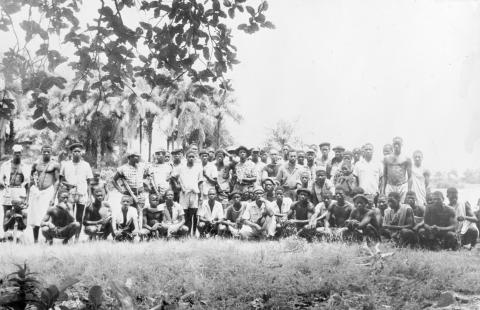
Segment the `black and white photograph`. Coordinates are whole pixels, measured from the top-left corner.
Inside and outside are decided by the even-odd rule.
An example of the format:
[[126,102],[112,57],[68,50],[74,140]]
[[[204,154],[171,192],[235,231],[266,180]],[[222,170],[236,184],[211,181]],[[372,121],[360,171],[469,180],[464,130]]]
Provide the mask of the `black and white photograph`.
[[0,310],[323,309],[327,310],[480,309],[480,107],[480,0],[0,0]]

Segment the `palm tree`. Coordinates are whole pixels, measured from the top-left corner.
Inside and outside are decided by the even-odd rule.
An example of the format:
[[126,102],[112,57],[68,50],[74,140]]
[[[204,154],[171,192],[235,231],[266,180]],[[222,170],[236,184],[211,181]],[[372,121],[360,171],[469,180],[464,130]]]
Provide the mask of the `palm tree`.
[[209,98],[211,102],[211,113],[215,119],[214,140],[214,147],[218,149],[219,148],[227,145],[226,141],[222,140],[224,128],[224,121],[227,117],[231,119],[236,123],[240,123],[243,119],[242,115],[238,113],[235,109],[236,105],[236,100],[229,95],[231,94],[222,89],[215,91]]

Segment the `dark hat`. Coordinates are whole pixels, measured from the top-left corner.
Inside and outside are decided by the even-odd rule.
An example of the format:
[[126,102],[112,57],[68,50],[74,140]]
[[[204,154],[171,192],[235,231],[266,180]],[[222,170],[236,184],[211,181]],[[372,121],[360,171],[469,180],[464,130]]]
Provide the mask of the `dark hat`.
[[203,154],[207,155],[209,154],[209,153],[207,149],[203,149],[201,150],[200,150],[198,154],[200,155],[198,156],[205,155]]
[[170,152],[172,153],[170,154],[174,155],[182,153],[184,151],[181,149],[176,149]]
[[262,181],[262,185],[263,184],[268,181],[272,182],[274,186],[276,184],[275,180],[271,177],[268,177]]
[[349,151],[344,151],[343,154],[343,156],[348,156],[353,157],[353,152]]
[[237,147],[235,151],[237,155],[238,155],[238,154],[241,150],[245,150],[247,154],[248,157],[250,154],[250,150],[246,147],[243,145],[241,145]]
[[237,190],[235,190],[231,192],[229,196],[230,198],[231,200],[235,194],[236,196],[237,194],[241,196],[242,194]]
[[237,149],[235,148],[237,147],[231,146],[226,149],[227,153],[232,154],[236,154]]
[[129,158],[133,156],[140,157],[141,157],[139,153],[136,151],[132,151],[134,150],[127,152],[127,158]]
[[305,193],[309,196],[311,196],[311,191],[309,189],[305,188],[299,188],[301,189],[297,189],[297,192],[296,190],[297,195],[303,192],[304,193]]
[[342,146],[336,146],[332,149],[335,151],[335,150],[339,150],[343,152],[344,150],[345,152],[345,148]]
[[330,147],[331,145],[331,144],[327,142],[323,142],[319,144],[319,146],[320,148],[324,146]]
[[69,150],[71,151],[76,148],[79,148],[84,149],[83,145],[82,144],[78,142],[73,142],[75,143],[71,143],[68,147]]
[[354,196],[353,200],[354,202],[358,199],[362,199],[367,203],[369,203],[369,201],[367,197],[363,194],[358,194]]
[[256,186],[253,191],[253,193],[258,193],[256,192],[264,193],[264,189],[260,186]]
[[216,155],[221,154],[225,157],[227,157],[229,155],[227,151],[223,149],[220,149],[216,151],[215,154]]

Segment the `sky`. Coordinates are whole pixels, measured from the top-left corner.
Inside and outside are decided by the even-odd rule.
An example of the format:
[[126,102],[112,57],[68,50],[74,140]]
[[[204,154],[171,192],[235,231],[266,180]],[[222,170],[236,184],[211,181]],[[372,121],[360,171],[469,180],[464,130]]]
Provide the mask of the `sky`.
[[[252,35],[235,30],[233,41],[238,49],[238,57],[241,62],[228,76],[232,79],[239,112],[245,117],[241,125],[229,124],[235,142],[251,146],[262,146],[269,128],[273,128],[279,119],[295,122],[297,133],[305,143],[313,144],[328,141],[335,145],[340,144],[350,149],[370,141],[375,147],[379,159],[383,145],[397,135],[404,138],[404,152],[410,156],[415,149],[424,151],[425,165],[433,170],[480,168],[480,123],[476,123],[480,116],[480,0],[329,0],[270,0],[266,17],[276,25],[276,30],[263,29]],[[13,42],[11,33],[0,33],[0,39],[4,43],[1,52]],[[81,10],[87,21],[95,14],[94,6],[88,6]],[[68,54],[68,48],[62,46],[62,51]]]
[[264,30],[253,35],[237,33],[233,41],[238,47],[238,57],[242,61],[231,74],[239,109],[245,119],[240,126],[231,127],[237,142],[249,145],[260,145],[264,141],[267,128],[272,128],[279,119],[296,122],[299,134],[306,143],[319,143],[323,141],[344,145],[348,149],[369,142],[373,143],[379,157],[383,146],[396,135],[403,136],[405,153],[409,155],[418,148],[424,152],[425,164],[432,169],[440,170],[480,168],[480,146],[469,141],[470,129],[480,106],[480,20],[479,1],[460,0],[456,1],[370,0],[365,1],[343,0],[330,1],[318,0],[276,0],[271,2],[267,16],[276,26],[276,30]]

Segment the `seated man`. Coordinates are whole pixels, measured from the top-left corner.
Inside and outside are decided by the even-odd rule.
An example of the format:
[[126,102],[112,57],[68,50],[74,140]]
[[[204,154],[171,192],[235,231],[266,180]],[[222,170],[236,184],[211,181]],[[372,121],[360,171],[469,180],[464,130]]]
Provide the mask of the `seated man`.
[[134,241],[135,237],[139,233],[138,222],[138,214],[137,209],[133,205],[133,198],[128,195],[124,195],[121,199],[121,207],[115,215],[114,233],[114,237],[116,241]]
[[303,188],[297,190],[296,194],[298,199],[291,207],[287,214],[287,224],[295,224],[296,228],[296,234],[301,237],[305,238],[309,241],[311,241],[315,234],[315,226],[311,225],[310,222],[311,218],[314,213],[314,205],[310,202],[311,192],[307,188]]
[[375,211],[367,208],[369,202],[366,196],[362,194],[357,194],[353,199],[354,204],[355,208],[351,213],[349,219],[345,222],[347,229],[343,234],[343,237],[345,240],[358,242],[359,241],[380,241],[379,229],[380,229],[379,225]]
[[240,230],[242,226],[241,222],[242,220],[242,215],[244,211],[244,206],[241,201],[241,195],[237,190],[231,193],[232,203],[226,210],[225,213],[225,217],[222,222],[227,228],[228,234],[234,237],[240,237]]
[[6,212],[4,220],[3,226],[5,233],[5,240],[10,241],[20,242],[24,243],[24,232],[26,228],[27,220],[27,213],[24,209],[24,201],[15,199],[11,201],[12,208]]
[[414,216],[412,208],[408,205],[400,203],[401,195],[397,192],[390,192],[388,196],[388,203],[392,211],[392,219],[389,224],[384,224],[383,227],[389,234],[392,239],[400,246],[409,246],[413,247],[416,243],[417,240],[416,233],[413,229],[415,225]]
[[265,191],[264,197],[267,201],[271,202],[275,201],[275,182],[273,178],[269,178],[269,177],[262,181],[263,187]]
[[171,190],[167,190],[165,194],[165,202],[159,206],[159,210],[162,210],[164,214],[163,221],[161,226],[163,231],[167,238],[184,236],[188,234],[188,228],[185,224],[185,216],[184,209],[180,205],[180,204],[174,201],[174,192]]
[[98,239],[96,238],[99,237],[106,240],[111,233],[113,236],[112,216],[112,212],[109,204],[104,201],[105,197],[105,194],[103,186],[95,186],[93,190],[94,200],[90,205],[85,208],[85,213],[83,221],[84,229],[85,234],[88,235],[90,240]]
[[163,234],[162,231],[163,230],[162,225],[164,214],[163,210],[159,209],[158,207],[160,203],[160,197],[155,193],[149,194],[149,208],[144,208],[142,213],[143,219],[143,224],[141,232],[140,231],[140,236],[142,240],[145,238],[148,240],[152,238],[158,238]]
[[80,223],[76,222],[67,205],[70,194],[66,191],[61,191],[58,196],[58,204],[48,209],[46,214],[41,222],[41,229],[42,233],[45,238],[47,243],[51,245],[54,238],[63,239],[63,244],[67,244],[71,237],[75,236],[80,231]]
[[342,233],[346,230],[345,225],[346,220],[350,217],[350,215],[353,210],[353,205],[349,202],[345,200],[345,193],[343,187],[340,186],[335,188],[335,200],[331,202],[329,207],[325,215],[324,220],[323,227],[317,228],[317,231],[320,235],[328,240],[338,240],[342,239]]
[[409,205],[412,208],[414,216],[415,224],[418,224],[423,221],[425,211],[424,206],[421,206],[417,205],[416,200],[416,196],[415,192],[411,191],[407,191],[406,196],[405,203]]
[[331,205],[335,202],[332,198],[332,194],[329,192],[325,192],[322,196],[322,201],[321,201],[316,205],[314,209],[314,213],[311,218],[310,223],[311,227],[319,228],[324,226],[324,221],[328,210]]
[[287,233],[287,226],[286,224],[288,212],[289,212],[292,204],[292,200],[288,197],[284,197],[283,188],[279,187],[275,191],[275,200],[267,204],[269,208],[274,215],[266,220],[271,221],[270,225],[271,229],[275,229],[275,232],[270,232],[270,235],[274,235],[276,237],[283,237],[286,235],[290,235],[295,233],[295,230],[291,233]]
[[452,188],[447,189],[447,197],[449,201],[448,206],[452,207],[456,213],[457,221],[457,227],[456,232],[460,235],[461,245],[466,247],[471,248],[475,246],[479,235],[479,231],[476,225],[478,220],[474,214],[470,205],[468,202],[458,202],[458,193],[457,189],[452,187]]
[[442,193],[438,191],[432,193],[431,200],[432,198],[432,203],[428,205],[425,212],[424,221],[418,224],[415,228],[418,232],[419,242],[422,247],[433,250],[444,249],[449,249],[456,250],[459,246],[455,232],[457,225],[455,210],[452,208],[444,204],[444,198]]
[[245,210],[242,216],[242,227],[240,233],[241,238],[246,239],[250,239],[254,238],[259,239],[266,237],[270,233],[272,233],[268,231],[268,225],[267,216],[272,216],[273,212],[267,208],[265,200],[263,198],[264,191],[262,187],[258,187],[254,190],[255,200],[246,204]]
[[215,188],[210,188],[207,195],[208,199],[202,203],[197,213],[198,219],[198,223],[197,228],[202,238],[208,235],[218,235],[222,236],[227,228],[222,224],[223,216],[224,218],[223,208],[220,202],[216,201],[216,192]]

